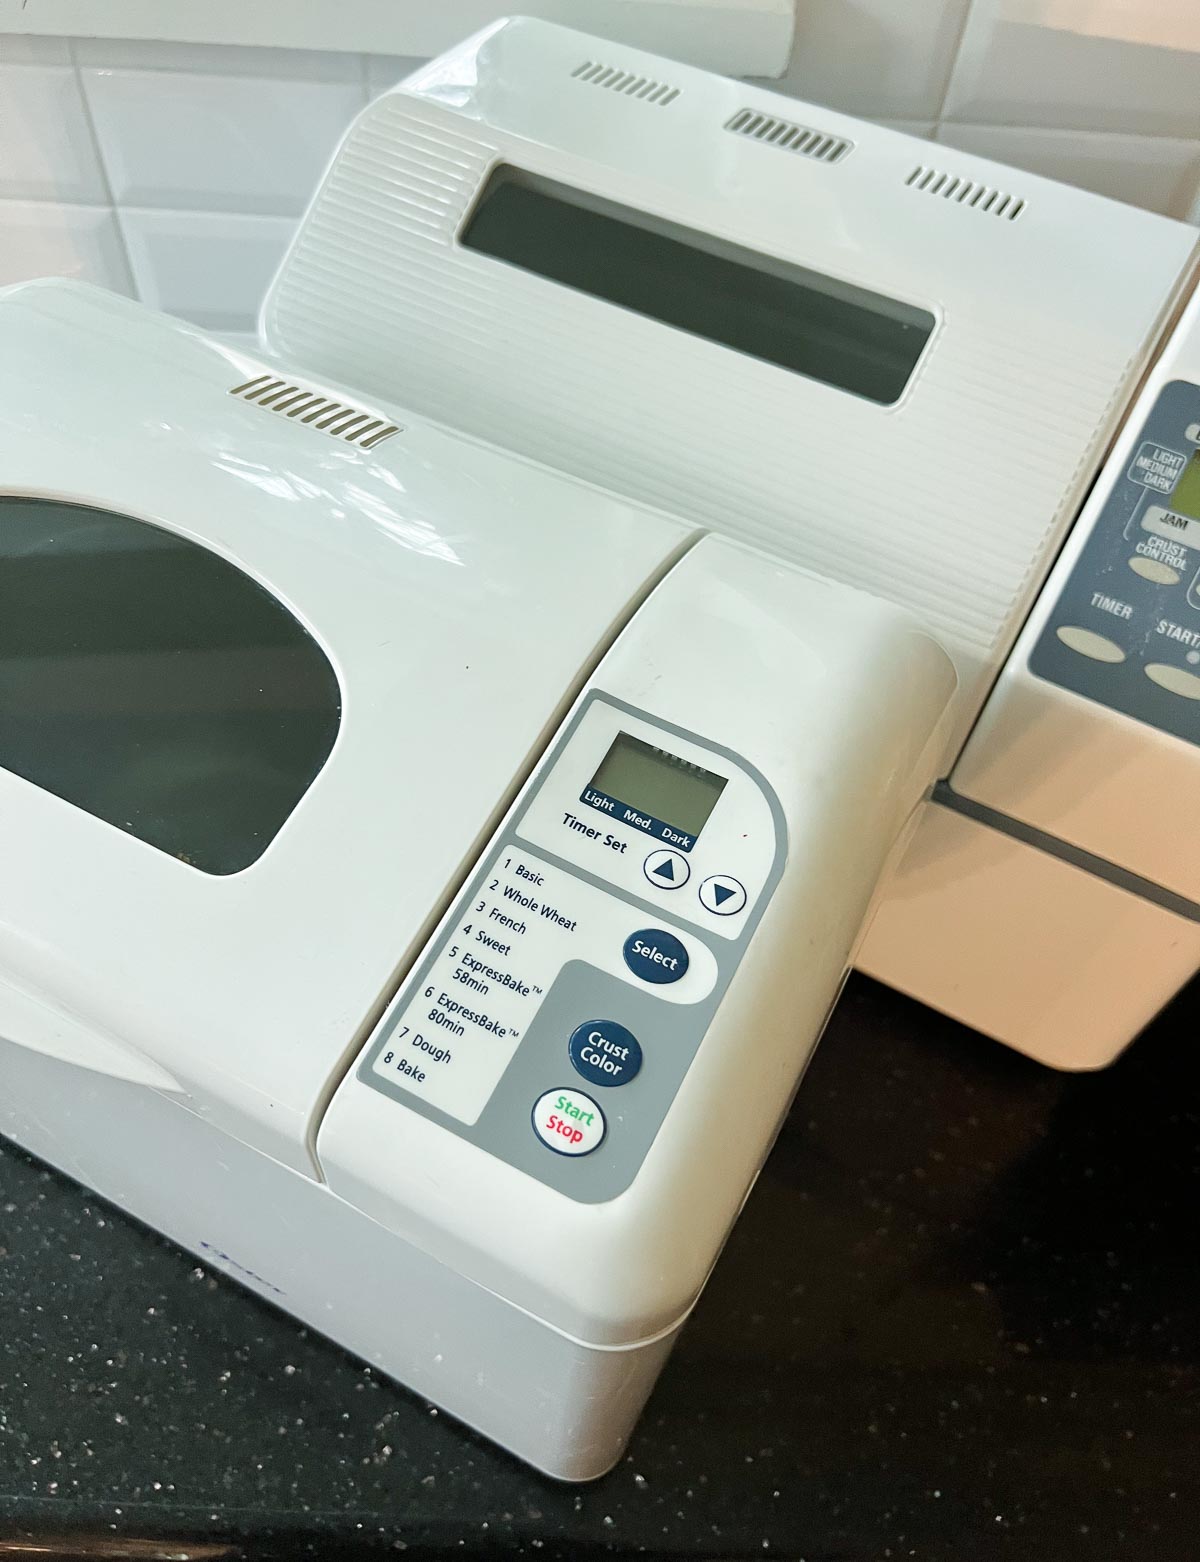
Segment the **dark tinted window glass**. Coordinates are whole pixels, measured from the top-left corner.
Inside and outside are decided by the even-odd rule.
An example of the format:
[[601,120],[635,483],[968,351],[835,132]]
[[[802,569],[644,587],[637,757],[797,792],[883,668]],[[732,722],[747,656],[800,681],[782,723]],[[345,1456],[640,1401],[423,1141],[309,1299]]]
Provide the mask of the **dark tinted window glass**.
[[99,509],[0,495],[0,765],[153,846],[211,874],[231,874],[255,862],[275,836],[328,757],[340,720],[340,690],[326,655],[286,608],[244,573],[206,548],[149,524]]
[[882,404],[894,403],[903,391],[935,323],[928,311],[511,167],[502,167],[492,176],[460,237],[463,245],[685,331]]

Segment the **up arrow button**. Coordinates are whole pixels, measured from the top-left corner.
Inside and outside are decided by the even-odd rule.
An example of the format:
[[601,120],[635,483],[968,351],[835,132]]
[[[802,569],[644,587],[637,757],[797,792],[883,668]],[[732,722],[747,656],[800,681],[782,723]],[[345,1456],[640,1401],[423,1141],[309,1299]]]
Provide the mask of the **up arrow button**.
[[650,883],[661,889],[674,890],[682,887],[690,876],[690,867],[686,859],[681,853],[661,848],[650,853],[645,860],[643,872]]

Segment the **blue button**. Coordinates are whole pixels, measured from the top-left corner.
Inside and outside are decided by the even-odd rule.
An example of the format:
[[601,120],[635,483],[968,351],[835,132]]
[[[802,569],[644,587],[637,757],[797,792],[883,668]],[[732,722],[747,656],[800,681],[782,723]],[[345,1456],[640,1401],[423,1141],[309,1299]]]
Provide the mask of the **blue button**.
[[643,980],[653,984],[667,984],[681,979],[686,973],[689,963],[687,949],[679,939],[665,930],[652,928],[637,931],[627,938],[623,947],[624,960],[630,970]]
[[568,1045],[570,1059],[577,1072],[594,1085],[609,1087],[626,1084],[638,1074],[644,1060],[639,1042],[628,1029],[611,1020],[595,1020],[584,1023],[573,1032]]

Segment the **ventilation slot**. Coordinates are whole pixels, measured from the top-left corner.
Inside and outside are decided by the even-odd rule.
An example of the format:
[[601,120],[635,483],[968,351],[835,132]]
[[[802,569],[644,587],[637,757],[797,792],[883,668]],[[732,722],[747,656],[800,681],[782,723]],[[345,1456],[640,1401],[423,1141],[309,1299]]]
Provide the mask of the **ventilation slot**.
[[828,163],[835,163],[843,159],[854,147],[852,141],[749,109],[741,109],[723,127],[728,131],[789,152]]
[[582,63],[571,73],[573,79],[610,90],[647,103],[665,107],[678,97],[680,89],[664,83],[594,61],[589,60]]
[[399,426],[392,424],[385,418],[310,391],[267,373],[230,390],[230,394],[300,423],[308,425],[366,450],[371,449],[400,431]]
[[914,168],[905,181],[906,186],[921,192],[966,206],[993,217],[1014,221],[1025,211],[1027,203],[1022,198],[989,186],[922,165]]

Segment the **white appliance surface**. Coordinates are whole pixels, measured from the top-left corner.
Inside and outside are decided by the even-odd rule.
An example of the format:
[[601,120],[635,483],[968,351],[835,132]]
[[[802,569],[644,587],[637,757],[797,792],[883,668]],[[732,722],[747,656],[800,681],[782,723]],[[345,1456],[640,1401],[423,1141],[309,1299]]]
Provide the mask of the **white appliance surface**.
[[[442,432],[84,287],[45,283],[0,294],[0,345],[19,391],[0,410],[6,591],[0,644],[0,1121],[8,1135],[555,1475],[583,1479],[611,1466],[767,1154],[869,920],[880,880],[901,848],[942,757],[956,675],[938,641],[906,610]],[[248,746],[304,723],[309,676],[325,739],[296,796],[222,856],[230,789],[190,759],[219,709]],[[415,1293],[407,1330],[377,1292]]]
[[[321,1124],[317,1154],[332,1189],[404,1238],[579,1339],[610,1346],[651,1341],[690,1308],[772,1140],[847,970],[884,873],[939,762],[954,679],[947,656],[904,610],[803,574],[723,539],[704,538],[652,593],[596,669],[561,741],[534,775],[359,1063],[343,1080]],[[606,843],[606,814],[574,804],[613,730],[650,733],[661,724],[660,743],[730,778],[705,831],[687,852],[693,875],[676,889],[648,887],[654,841],[613,823],[621,853]],[[448,990],[441,950],[478,948],[478,930],[499,928],[512,949],[496,956],[487,996],[464,990],[470,1009],[521,1025],[521,1048],[477,1124],[472,1093],[478,1061],[497,1045],[468,1020],[464,1036],[427,1024],[423,1034],[453,1057],[426,1063],[433,1080],[377,1076],[404,1058],[403,1022],[417,1028]],[[575,1027],[597,1016],[615,1017],[641,1039],[646,1061],[630,1086],[586,1086],[563,1055]],[[588,1092],[608,1135],[586,1160],[545,1153],[528,1121],[543,1088],[571,1084]],[[655,988],[653,1005],[630,987],[619,950],[640,928],[666,930],[690,956],[685,975]],[[510,1002],[497,983],[506,975],[538,982],[548,905],[578,926],[560,939],[550,965],[559,975],[536,1013]],[[747,891],[728,921],[707,907],[701,887],[715,872]],[[612,928],[587,903],[595,882],[623,895]],[[546,880],[525,879],[529,908],[513,894],[522,866]],[[582,813],[602,831],[590,840],[570,823]],[[471,1110],[446,1111],[455,1093],[471,1099]],[[493,911],[528,924],[514,932]],[[445,1074],[449,1095],[427,1095]],[[522,1073],[522,1055],[540,1064]]]
[[[960,669],[962,735],[998,670],[1196,260],[1195,229],[806,104],[547,24],[521,18],[492,28],[426,66],[362,113],[336,156],[265,302],[259,330],[271,349],[383,395],[404,395],[432,417],[734,535],[910,607],[944,638]],[[637,231],[687,241],[693,254],[747,260],[776,282],[804,268],[843,301],[865,289],[900,319],[932,321],[928,339],[902,392],[887,405],[673,326],[537,272],[547,246],[517,264],[464,242],[500,168],[585,210],[625,214]],[[695,260],[677,262],[675,276],[690,279]]]
[[1093,1070],[1110,1064],[1200,967],[1200,920],[1065,858],[1037,843],[938,803],[925,806],[918,830],[888,885],[856,963],[861,970],[1052,1067],[1067,1070]]
[[396,416],[402,430],[369,452],[229,391],[264,374],[253,359],[140,307],[79,284],[26,284],[0,296],[5,381],[19,389],[0,404],[0,456],[7,492],[97,504],[201,541],[274,592],[325,649],[341,688],[341,722],[331,756],[260,860],[227,877],[202,872],[0,769],[0,843],[5,911],[0,918],[0,1011],[7,1034],[64,1055],[94,1057],[109,1037],[110,1064],[180,1089],[194,1109],[290,1165],[312,1170],[306,1136],[332,1075],[371,1019],[593,661],[688,534],[683,525]]
[[951,777],[955,791],[1096,856],[1200,905],[1200,835],[1191,825],[1187,804],[1200,778],[1200,389],[1200,299],[1194,296],[1125,421],[1124,428]]

